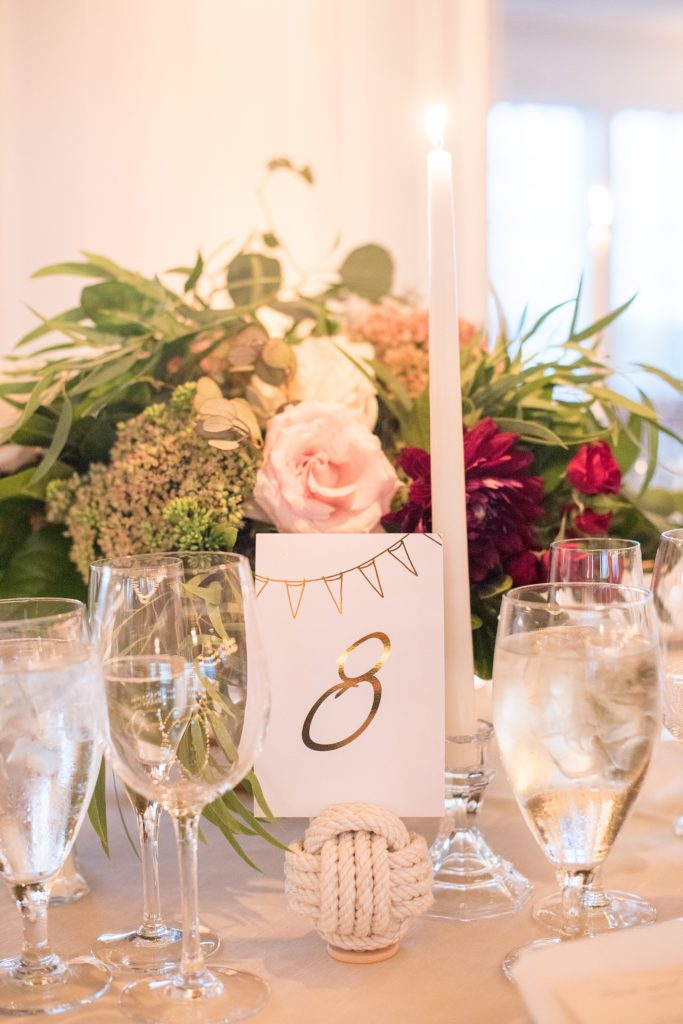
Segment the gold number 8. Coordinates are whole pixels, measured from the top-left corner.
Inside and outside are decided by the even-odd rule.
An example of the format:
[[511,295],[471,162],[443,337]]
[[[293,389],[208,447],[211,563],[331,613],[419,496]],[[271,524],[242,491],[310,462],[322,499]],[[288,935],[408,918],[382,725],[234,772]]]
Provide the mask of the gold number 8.
[[[388,659],[391,649],[391,641],[384,632],[373,632],[359,639],[349,646],[337,660],[338,675],[341,681],[328,689],[319,697],[308,712],[302,728],[302,740],[309,749],[320,751],[335,750],[351,743],[367,729],[375,716],[380,705],[382,690],[380,681],[376,675]],[[353,733],[341,740],[331,743],[319,743],[312,739],[310,733],[312,723],[316,713],[325,701],[334,694],[337,699],[349,689],[363,682],[369,683],[373,689],[373,702],[366,719]],[[383,648],[381,656],[371,668],[360,675],[350,676],[346,675],[346,663],[349,655],[367,641],[377,638],[382,644]]]

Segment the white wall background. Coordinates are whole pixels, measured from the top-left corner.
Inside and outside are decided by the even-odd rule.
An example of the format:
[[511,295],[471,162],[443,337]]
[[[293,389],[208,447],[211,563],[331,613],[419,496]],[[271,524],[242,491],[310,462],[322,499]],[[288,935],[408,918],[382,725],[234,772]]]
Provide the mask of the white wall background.
[[34,323],[25,303],[49,314],[67,306],[78,290],[74,280],[27,280],[32,271],[47,263],[75,258],[79,249],[91,249],[149,273],[190,260],[197,246],[208,252],[227,239],[240,239],[259,222],[255,190],[267,158],[283,155],[314,166],[319,185],[312,193],[293,179],[278,180],[271,196],[279,227],[303,262],[312,266],[325,262],[336,234],[342,232],[341,252],[370,239],[387,245],[396,256],[401,287],[424,289],[426,263],[424,110],[441,98],[453,112],[447,141],[455,151],[459,224],[461,307],[469,316],[483,317],[486,301],[485,125],[489,99],[489,0],[181,0],[0,0],[0,352]]

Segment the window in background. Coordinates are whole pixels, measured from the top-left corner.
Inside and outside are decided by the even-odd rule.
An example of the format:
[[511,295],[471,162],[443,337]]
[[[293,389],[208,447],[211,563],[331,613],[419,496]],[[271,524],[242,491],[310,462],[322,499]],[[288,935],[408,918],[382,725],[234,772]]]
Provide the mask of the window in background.
[[[499,103],[492,108],[489,117],[489,266],[490,280],[500,299],[511,329],[516,328],[524,308],[528,304],[527,324],[531,325],[538,316],[551,306],[574,296],[585,264],[586,254],[589,126],[585,115],[576,108],[550,105]],[[547,343],[554,338],[560,340],[569,320],[569,314],[558,313],[544,328],[538,342]]]
[[[638,295],[627,313],[615,323],[610,335],[610,347],[619,362],[642,362],[659,367],[676,377],[683,378],[683,153],[683,114],[626,110],[615,115],[610,124],[611,181],[615,207],[611,270],[612,295]],[[665,422],[679,433],[683,432],[683,411],[679,394],[663,382],[644,374],[633,378],[656,402],[658,412]],[[660,468],[656,482],[680,489],[683,460],[680,446],[664,437],[660,447]]]
[[[604,121],[578,108],[545,104],[501,103],[492,108],[489,120],[489,273],[513,331],[527,302],[529,326],[548,307],[572,297],[583,274],[585,286],[580,322],[586,324],[637,293],[633,306],[609,329],[605,344],[616,365],[645,362],[683,379],[683,114],[625,110]],[[609,154],[610,188],[614,206],[613,227],[606,232],[608,251],[599,256],[588,240],[588,192],[594,180],[596,150]],[[637,386],[645,387],[667,425],[683,432],[683,406],[679,394],[654,376],[630,373],[615,380],[615,385],[637,397]],[[663,440],[659,483],[680,486],[670,475],[683,469],[680,447]],[[539,333],[538,348],[563,337],[570,313],[554,316]]]
[[637,298],[621,322],[617,321],[612,333],[613,347],[621,359],[654,363],[683,378],[683,205],[683,115],[638,111],[623,111],[613,118],[610,129],[611,173],[615,212],[612,253],[612,294],[637,294]]

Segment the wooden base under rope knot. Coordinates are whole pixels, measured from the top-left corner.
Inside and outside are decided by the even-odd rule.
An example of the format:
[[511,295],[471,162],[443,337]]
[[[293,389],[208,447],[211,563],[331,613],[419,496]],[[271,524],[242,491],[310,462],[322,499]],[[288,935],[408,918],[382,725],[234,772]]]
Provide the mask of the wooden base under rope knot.
[[327,950],[328,954],[334,959],[344,963],[355,964],[366,964],[382,962],[391,958],[398,952],[400,943],[396,942],[391,945],[382,949],[372,950],[345,950],[328,943]]

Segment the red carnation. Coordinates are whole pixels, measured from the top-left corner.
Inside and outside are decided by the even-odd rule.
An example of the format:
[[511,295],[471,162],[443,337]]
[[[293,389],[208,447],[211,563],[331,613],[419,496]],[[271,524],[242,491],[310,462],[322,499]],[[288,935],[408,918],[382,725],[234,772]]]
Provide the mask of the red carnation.
[[570,461],[567,467],[567,475],[573,487],[585,494],[619,494],[621,482],[621,472],[608,444],[603,441],[584,444]]
[[[501,432],[489,417],[464,432],[466,503],[470,580],[480,583],[494,572],[508,571],[516,582],[525,582],[534,572],[531,559],[524,557],[539,546],[533,525],[543,516],[543,480],[528,473],[533,460],[532,453],[517,446],[518,434]],[[383,519],[384,524],[409,532],[428,532],[432,529],[430,456],[421,449],[407,448],[400,453],[398,464],[412,480],[406,505]]]
[[590,536],[606,536],[612,516],[612,512],[599,513],[587,507],[583,512],[575,517],[573,521],[575,528]]

